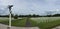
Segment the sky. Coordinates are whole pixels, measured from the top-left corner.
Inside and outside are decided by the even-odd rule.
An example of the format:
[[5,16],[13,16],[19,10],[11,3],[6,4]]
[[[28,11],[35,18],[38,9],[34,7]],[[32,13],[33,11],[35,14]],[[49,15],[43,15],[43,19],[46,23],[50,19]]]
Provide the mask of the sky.
[[9,11],[7,7],[9,6],[7,5],[13,5],[12,12],[13,14],[17,14],[20,15],[18,14],[23,15],[34,14],[38,15],[42,15],[53,14],[60,13],[60,0],[0,0],[0,14],[3,14],[1,15],[5,14],[9,14]]

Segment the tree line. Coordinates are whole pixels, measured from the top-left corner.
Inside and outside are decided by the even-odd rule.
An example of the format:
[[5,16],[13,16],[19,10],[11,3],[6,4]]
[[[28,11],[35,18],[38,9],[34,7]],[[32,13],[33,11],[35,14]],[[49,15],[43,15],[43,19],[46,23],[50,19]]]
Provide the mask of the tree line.
[[[15,15],[11,14],[13,18],[14,17],[60,17],[60,14],[48,15],[43,16],[34,14],[32,16],[31,14],[27,15],[16,15],[18,14]],[[0,17],[9,17],[9,15],[0,15]]]

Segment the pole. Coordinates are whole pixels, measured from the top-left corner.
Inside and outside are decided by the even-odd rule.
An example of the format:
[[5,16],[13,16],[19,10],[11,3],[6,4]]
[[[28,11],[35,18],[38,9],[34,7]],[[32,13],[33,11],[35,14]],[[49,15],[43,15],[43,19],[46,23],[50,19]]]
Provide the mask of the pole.
[[12,19],[11,15],[12,11],[11,12],[11,7],[13,7],[13,5],[9,5],[8,9],[9,8],[10,15],[9,13],[9,25],[7,29],[11,29],[11,19]]
[[8,12],[10,12],[9,17],[9,25],[7,29],[11,29],[11,10]]

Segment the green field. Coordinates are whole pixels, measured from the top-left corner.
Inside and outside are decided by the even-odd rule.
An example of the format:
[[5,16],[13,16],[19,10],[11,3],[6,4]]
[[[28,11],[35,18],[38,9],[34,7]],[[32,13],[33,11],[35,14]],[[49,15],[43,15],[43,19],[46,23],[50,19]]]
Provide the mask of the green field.
[[[41,29],[50,29],[59,25],[60,25],[60,17],[37,17],[35,18],[29,18],[29,22],[30,21],[32,26],[35,27],[36,26],[40,28]],[[23,19],[18,18],[20,19],[14,19],[16,20],[12,19],[12,26],[25,27],[26,21],[27,18],[21,18]],[[3,19],[5,18],[0,18],[0,23],[7,24],[8,24],[8,18]]]
[[31,18],[31,20],[36,21],[38,24],[39,28],[44,29],[50,29],[59,25],[60,25],[60,17],[41,17],[39,18]]

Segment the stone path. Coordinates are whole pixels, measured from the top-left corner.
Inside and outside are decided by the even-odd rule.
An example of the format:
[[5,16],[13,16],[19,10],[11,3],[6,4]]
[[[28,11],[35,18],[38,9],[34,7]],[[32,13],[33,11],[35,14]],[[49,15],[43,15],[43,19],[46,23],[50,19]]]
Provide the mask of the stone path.
[[[11,29],[40,29],[37,27],[16,27],[12,26]],[[0,29],[7,29],[8,25],[0,24]]]

